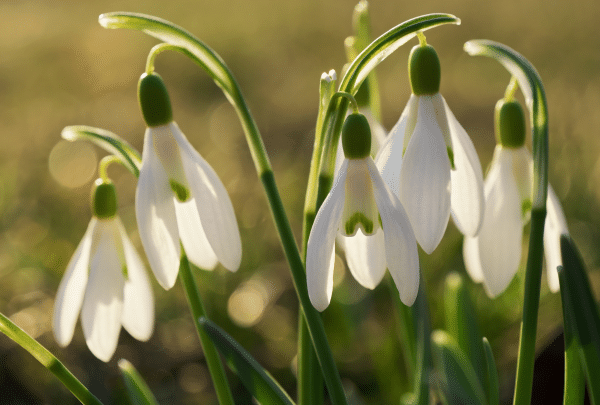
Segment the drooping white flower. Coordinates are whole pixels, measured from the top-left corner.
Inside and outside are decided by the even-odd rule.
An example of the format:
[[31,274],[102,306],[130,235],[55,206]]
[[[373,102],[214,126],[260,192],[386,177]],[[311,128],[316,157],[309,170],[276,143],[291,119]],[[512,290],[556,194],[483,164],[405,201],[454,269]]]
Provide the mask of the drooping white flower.
[[136,214],[141,240],[153,271],[162,288],[169,289],[174,285],[178,272],[181,252],[180,240],[190,261],[201,268],[209,270],[214,268],[218,262],[231,271],[237,271],[241,261],[241,240],[232,204],[224,186],[212,168],[193,147],[173,120],[168,95],[162,79],[157,74],[145,75],[140,79],[139,92],[140,104],[148,127],[145,134],[142,162],[136,194]]
[[433,47],[420,45],[413,48],[409,61],[409,73],[413,93],[398,122],[390,132],[376,159],[377,166],[381,168],[384,181],[399,198],[409,217],[417,240],[425,252],[430,253],[437,247],[443,236],[451,213],[458,228],[463,234],[472,236],[476,235],[481,225],[484,207],[482,170],[476,151],[470,138],[451,112],[446,102],[439,92],[440,74],[439,60]]
[[[345,157],[332,188],[317,214],[308,240],[306,265],[309,297],[317,310],[322,311],[330,304],[333,285],[334,244],[338,231],[347,236],[346,252],[350,270],[359,283],[368,288],[373,288],[381,281],[387,266],[397,286],[401,299],[407,305],[412,305],[418,292],[419,276],[418,254],[415,240],[409,220],[398,199],[392,194],[383,181],[370,155],[370,132],[366,117],[354,113],[347,118],[342,135]],[[354,244],[354,237],[359,239]]]
[[142,341],[148,340],[152,334],[154,323],[154,302],[152,290],[143,263],[129,239],[119,218],[116,214],[116,198],[114,194],[114,186],[110,183],[97,183],[94,201],[94,215],[84,236],[69,263],[59,287],[54,307],[53,326],[54,335],[59,345],[65,347],[72,339],[79,312],[87,345],[92,353],[102,361],[108,362],[114,353],[122,326],[135,338]]
[[[466,269],[474,282],[483,282],[486,291],[491,298],[500,294],[507,288],[517,271],[521,260],[523,228],[529,220],[532,194],[533,161],[530,152],[523,146],[525,138],[525,118],[518,102],[501,100],[497,105],[496,124],[499,139],[485,183],[485,199],[486,203],[483,223],[477,237],[465,237],[463,252]],[[568,232],[565,218],[558,200],[553,190],[549,186],[544,236],[544,247],[546,259],[548,283],[551,291],[556,292],[559,288],[558,276],[556,267],[562,264],[560,249],[560,235]]]

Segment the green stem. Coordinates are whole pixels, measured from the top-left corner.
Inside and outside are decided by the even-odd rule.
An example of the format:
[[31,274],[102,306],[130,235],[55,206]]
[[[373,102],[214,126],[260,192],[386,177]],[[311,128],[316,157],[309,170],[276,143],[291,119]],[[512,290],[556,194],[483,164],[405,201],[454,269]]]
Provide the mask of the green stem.
[[514,398],[514,405],[528,405],[531,401],[531,397],[535,356],[535,349],[540,290],[543,254],[543,238],[546,210],[537,208],[531,210],[531,231],[525,282],[525,290],[519,350]]
[[210,337],[204,330],[199,322],[200,317],[206,317],[197,285],[193,276],[189,262],[182,246],[182,254],[179,272],[179,277],[184,287],[190,308],[192,313],[193,321],[197,331],[204,353],[208,368],[212,378],[220,405],[234,405],[233,397],[228,384],[225,372],[219,354]]
[[520,54],[505,45],[490,40],[474,40],[466,42],[463,49],[471,55],[479,55],[491,57],[501,63],[516,79],[520,88],[525,96],[526,102],[529,109],[532,127],[533,169],[533,205],[531,215],[531,227],[524,294],[523,317],[521,331],[514,398],[514,405],[530,405],[535,356],[535,344],[536,338],[543,254],[543,235],[546,212],[548,163],[548,111],[544,88],[541,79],[532,64]]
[[11,321],[7,317],[0,313],[0,331],[6,335],[26,350],[45,367],[54,374],[69,391],[84,405],[102,405],[102,402],[95,397],[64,365],[43,346],[25,332]]
[[109,165],[113,163],[117,163],[121,164],[127,168],[127,165],[124,164],[122,159],[115,155],[108,155],[101,159],[98,170],[99,176],[104,182],[110,182],[110,178],[109,178],[107,170]]

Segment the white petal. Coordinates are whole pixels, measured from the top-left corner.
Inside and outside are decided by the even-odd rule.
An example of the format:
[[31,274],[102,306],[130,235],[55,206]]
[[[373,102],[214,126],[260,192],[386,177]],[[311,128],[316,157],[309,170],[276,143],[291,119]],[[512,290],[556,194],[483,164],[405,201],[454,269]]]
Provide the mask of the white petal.
[[342,142],[341,137],[340,137],[336,151],[334,175],[335,177],[338,174],[343,162],[344,162],[345,156],[343,150]]
[[447,225],[450,213],[450,164],[444,139],[436,119],[431,97],[419,96],[419,103],[418,120],[413,134],[404,155],[400,177],[400,200],[408,215],[417,240],[425,252],[429,254],[437,247],[443,236]]
[[363,286],[370,289],[374,289],[381,281],[385,273],[386,267],[384,237],[382,229],[378,229],[374,235],[367,236],[359,229],[355,235],[351,237],[346,237],[342,235],[338,236],[342,241],[349,269],[356,280]]
[[223,266],[231,271],[235,271],[239,268],[241,260],[241,240],[235,215],[231,201],[225,187],[212,168],[193,147],[179,129],[176,124],[172,122],[174,135],[181,149],[184,169],[198,212],[203,229],[212,249]]
[[136,216],[140,237],[151,267],[160,285],[167,290],[173,286],[176,280],[179,268],[180,254],[180,248],[173,193],[170,187],[168,178],[160,161],[155,154],[152,144],[152,127],[146,131],[143,153],[142,165],[136,192]]
[[568,230],[566,220],[559,200],[552,188],[548,185],[547,210],[547,214],[545,222],[544,235],[544,248],[546,260],[546,268],[549,288],[553,292],[558,292],[560,288],[557,270],[557,266],[562,266],[562,258],[560,244],[560,236],[563,234],[568,234]]
[[154,301],[152,289],[147,274],[145,267],[136,250],[129,239],[125,230],[119,219],[117,219],[119,228],[119,232],[123,245],[127,269],[127,279],[124,284],[124,305],[122,315],[122,323],[124,328],[136,339],[142,341],[147,341],[152,334],[154,326]]
[[84,235],[69,263],[59,286],[54,306],[53,323],[53,327],[54,335],[58,344],[63,347],[69,344],[72,339],[77,320],[82,304],[88,279],[90,256],[92,241],[91,237],[97,222],[96,218],[92,218]]
[[376,165],[379,170],[384,181],[395,195],[399,197],[400,180],[400,176],[402,164],[402,158],[404,146],[403,141],[407,120],[405,115],[402,115],[400,120],[386,139],[379,151],[375,159]]
[[218,260],[204,232],[200,219],[197,206],[194,198],[183,203],[177,202],[175,206],[180,236],[183,245],[190,261],[200,268],[206,270],[211,270],[216,267]]
[[483,271],[481,267],[481,262],[479,254],[479,241],[477,237],[465,237],[463,244],[463,258],[467,272],[475,283],[480,283],[484,281],[484,276]]
[[[403,151],[402,156],[403,156],[413,134],[418,120],[419,103],[420,97],[411,94],[408,102],[397,124],[391,129],[389,136],[394,136],[402,138],[403,145]],[[402,132],[401,122],[405,116],[406,123],[403,131]]]
[[445,108],[448,121],[453,150],[455,169],[451,171],[451,210],[454,221],[461,233],[467,236],[475,236],[480,229],[483,218],[484,207],[483,176],[480,162],[472,141],[464,129],[456,119],[444,99],[440,95]]
[[345,193],[345,186],[348,163],[345,159],[329,194],[324,201],[316,216],[308,239],[306,264],[307,282],[309,297],[313,305],[317,310],[322,311],[330,304],[333,282],[334,242],[339,228],[344,205]]
[[479,254],[481,261],[481,267],[484,277],[484,284],[490,297],[495,297],[505,290],[516,273],[520,263],[522,244],[523,223],[522,214],[522,204],[512,167],[513,163],[513,150],[508,149],[497,146],[489,173],[485,183],[485,193],[486,203],[483,223],[478,235],[479,245]]
[[93,250],[90,265],[90,274],[81,312],[82,326],[88,347],[93,354],[102,361],[108,362],[114,353],[116,348],[121,327],[123,300],[124,278],[122,272],[122,265],[118,252],[118,230],[114,221],[110,220],[98,221],[98,225],[92,237],[95,246]]
[[370,160],[369,169],[373,183],[375,198],[380,215],[384,234],[386,260],[388,268],[400,293],[400,297],[403,303],[410,306],[415,302],[419,287],[419,264],[417,244],[409,219],[399,200],[385,185],[374,163]]

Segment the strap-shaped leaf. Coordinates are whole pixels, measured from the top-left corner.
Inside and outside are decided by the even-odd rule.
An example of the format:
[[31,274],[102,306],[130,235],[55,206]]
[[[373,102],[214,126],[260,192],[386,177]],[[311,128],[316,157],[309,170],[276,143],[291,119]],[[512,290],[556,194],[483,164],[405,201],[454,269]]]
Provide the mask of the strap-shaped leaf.
[[480,377],[480,382],[483,387],[487,386],[485,377],[486,371],[484,348],[482,344],[482,338],[476,318],[475,311],[462,277],[457,273],[450,273],[446,279],[444,297],[444,301],[446,320],[446,329],[449,334],[452,335],[460,347],[466,355],[474,370],[476,375]]
[[253,396],[263,405],[294,405],[293,401],[278,383],[243,347],[221,328],[211,321],[205,318],[200,318],[199,322],[202,328],[209,336],[217,348],[225,358],[230,369],[236,373],[244,385]]
[[485,353],[486,364],[487,368],[487,381],[488,401],[489,405],[499,405],[499,388],[498,375],[494,357],[491,347],[487,338],[483,337],[482,340]]
[[431,338],[434,362],[437,370],[440,374],[442,386],[445,394],[445,397],[449,405],[475,404],[479,404],[483,405],[487,404],[487,399],[471,365],[467,359],[465,354],[458,345],[452,336],[444,331],[438,330],[433,332]]
[[135,368],[130,362],[122,358],[118,363],[125,385],[128,398],[133,405],[158,405],[158,404],[149,387]]
[[65,140],[72,141],[83,140],[91,142],[102,148],[108,152],[118,157],[124,165],[131,171],[134,176],[139,177],[139,169],[141,165],[141,158],[139,152],[128,143],[117,135],[109,131],[103,129],[86,126],[68,126],[63,129],[61,135]]
[[[593,404],[600,405],[600,317],[598,307],[591,290],[582,260],[572,239],[566,235],[561,235],[561,250],[563,262],[563,268],[559,270],[559,277],[563,302],[563,311],[565,319],[565,338],[576,341],[569,344],[578,344],[580,348],[581,363],[586,374],[590,397]],[[569,332],[573,336],[568,336]]]

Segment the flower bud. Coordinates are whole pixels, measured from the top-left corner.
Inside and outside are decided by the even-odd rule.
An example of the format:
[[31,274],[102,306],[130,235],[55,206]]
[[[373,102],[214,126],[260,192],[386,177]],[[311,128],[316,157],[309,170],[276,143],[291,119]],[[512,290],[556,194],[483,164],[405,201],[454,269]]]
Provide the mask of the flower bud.
[[525,141],[525,116],[522,107],[518,101],[507,101],[503,99],[498,101],[495,108],[495,133],[497,142],[505,147],[514,148],[518,148],[523,146]]
[[107,182],[101,179],[97,179],[93,187],[91,197],[91,206],[93,215],[100,219],[109,219],[115,217],[117,210],[117,203],[116,192],[114,184],[109,181]]
[[346,119],[342,129],[342,144],[345,156],[349,159],[362,159],[370,156],[371,146],[371,133],[368,121],[364,115],[355,113],[349,115]]
[[170,99],[165,85],[161,77],[157,73],[148,74],[144,73],[140,78],[138,85],[138,96],[141,110],[146,124],[150,127],[165,125],[169,123],[173,120]]
[[416,95],[432,95],[439,92],[441,76],[441,71],[440,62],[437,53],[434,48],[429,45],[418,45],[413,47],[409,56],[409,60],[408,67],[412,93]]

